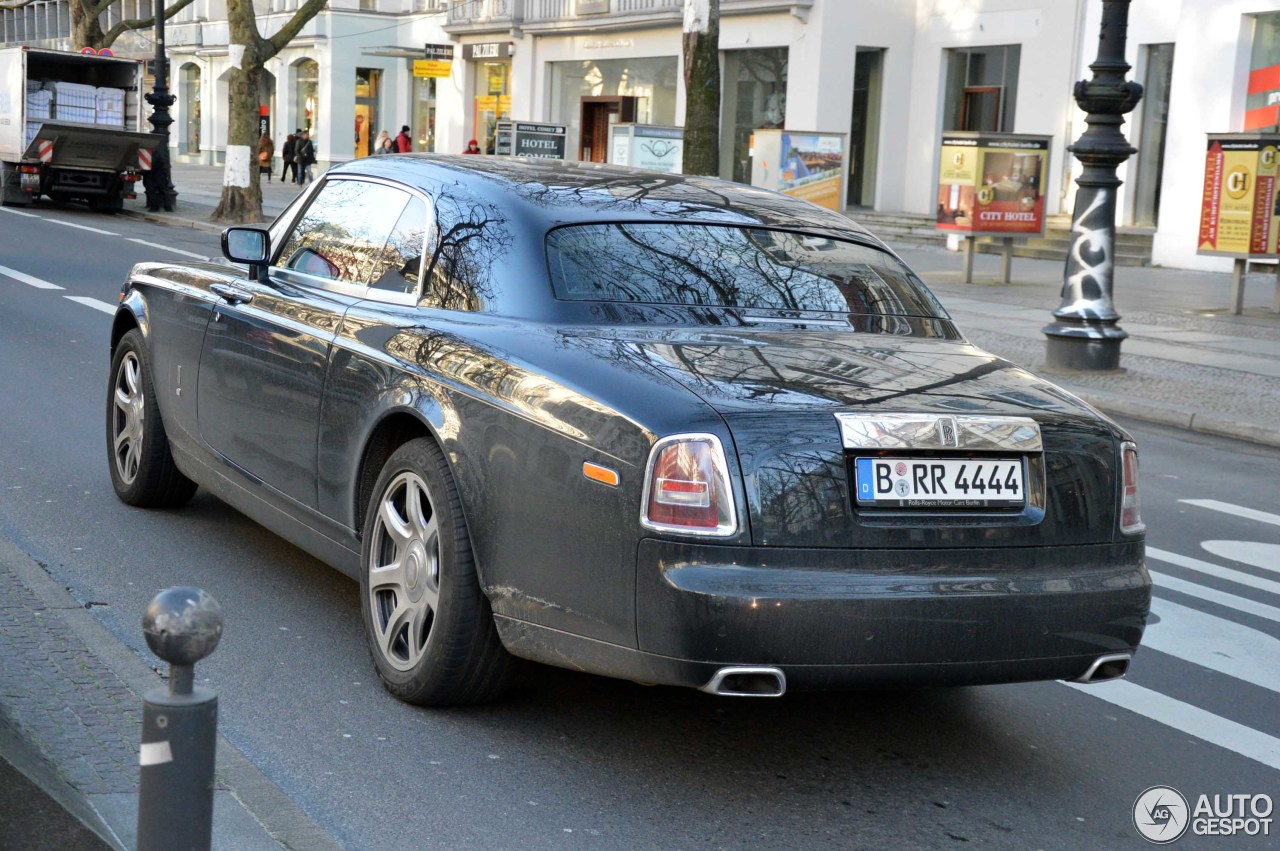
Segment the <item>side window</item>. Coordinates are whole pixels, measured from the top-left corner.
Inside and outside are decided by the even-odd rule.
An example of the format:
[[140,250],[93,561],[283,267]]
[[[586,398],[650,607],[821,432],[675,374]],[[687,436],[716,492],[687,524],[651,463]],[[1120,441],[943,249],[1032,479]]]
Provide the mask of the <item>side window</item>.
[[420,280],[428,217],[427,205],[419,198],[412,195],[390,234],[383,252],[374,265],[369,282],[371,288],[400,293],[417,293]]
[[327,182],[312,201],[287,237],[276,261],[277,266],[317,277],[363,286],[367,284],[384,252],[396,223],[411,197],[403,191],[380,184],[336,179]]

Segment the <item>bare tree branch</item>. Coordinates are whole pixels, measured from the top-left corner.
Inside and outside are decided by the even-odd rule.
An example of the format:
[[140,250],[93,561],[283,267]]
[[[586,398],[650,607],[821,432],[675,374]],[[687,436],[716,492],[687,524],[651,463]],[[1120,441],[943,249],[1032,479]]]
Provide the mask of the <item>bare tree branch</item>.
[[327,4],[329,0],[307,0],[284,25],[281,29],[268,39],[259,39],[265,44],[260,44],[260,60],[264,61],[274,56],[291,42],[305,24],[317,15]]
[[[128,31],[152,27],[156,24],[153,16],[148,18],[123,20],[119,22],[104,34],[101,47],[108,47],[121,35]],[[166,22],[183,9],[190,5],[195,0],[179,0],[165,9],[164,18]],[[116,0],[103,0],[108,5]]]

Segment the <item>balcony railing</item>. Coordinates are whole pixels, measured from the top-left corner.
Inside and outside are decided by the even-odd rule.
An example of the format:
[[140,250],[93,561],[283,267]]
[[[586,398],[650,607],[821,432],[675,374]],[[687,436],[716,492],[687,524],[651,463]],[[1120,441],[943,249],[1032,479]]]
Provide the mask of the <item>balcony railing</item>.
[[[454,0],[449,6],[446,27],[452,32],[496,30],[506,27],[556,31],[624,29],[680,21],[685,0]],[[788,11],[804,20],[815,0],[724,0],[720,12],[725,16],[769,12]]]

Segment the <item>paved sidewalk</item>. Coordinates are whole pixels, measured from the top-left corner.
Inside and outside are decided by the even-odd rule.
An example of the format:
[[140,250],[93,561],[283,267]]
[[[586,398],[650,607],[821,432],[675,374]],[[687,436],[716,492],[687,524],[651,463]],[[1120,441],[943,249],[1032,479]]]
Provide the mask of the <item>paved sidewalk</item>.
[[[937,293],[968,337],[977,345],[1051,378],[1107,413],[1280,447],[1280,316],[1271,309],[1276,305],[1275,276],[1269,272],[1250,276],[1245,289],[1245,311],[1240,317],[1229,314],[1231,275],[1158,268],[1116,268],[1114,301],[1130,338],[1122,345],[1122,374],[1049,374],[1045,366],[1043,329],[1060,300],[1064,265],[1058,262],[1014,258],[1011,285],[999,284],[1000,257],[977,254],[972,285],[963,283],[963,255],[945,250],[902,246],[899,253]],[[221,196],[221,167],[174,164],[174,182],[180,194],[175,212],[147,214],[141,200],[128,204],[128,212],[173,225],[221,230],[207,220]],[[277,180],[263,184],[264,210],[269,218],[281,213],[300,188]]]
[[[0,848],[30,851],[124,851],[135,848],[141,727],[141,693],[164,685],[164,680],[130,649],[114,637],[48,573],[7,540],[0,538]],[[213,848],[240,851],[279,851],[282,847],[332,850],[340,847],[228,742],[219,735],[214,800]]]

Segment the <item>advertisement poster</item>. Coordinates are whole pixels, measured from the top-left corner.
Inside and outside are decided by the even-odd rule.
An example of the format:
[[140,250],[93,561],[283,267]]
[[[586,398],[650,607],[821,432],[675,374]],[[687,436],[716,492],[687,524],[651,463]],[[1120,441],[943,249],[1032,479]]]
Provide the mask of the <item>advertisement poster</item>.
[[1210,134],[1206,158],[1200,229],[1197,247],[1198,253],[1234,256],[1277,255],[1277,239],[1280,235],[1280,220],[1277,216],[1277,182],[1280,136],[1252,134]]
[[839,136],[783,132],[781,137],[782,153],[780,190],[786,193],[831,209],[840,209],[843,171],[843,138]]
[[683,128],[632,124],[618,124],[611,127],[609,163],[613,164],[638,167],[668,173],[681,173],[683,168]]
[[939,230],[973,234],[1008,236],[1043,234],[1045,225],[1045,194],[1048,178],[1050,137],[1006,134],[986,134],[956,131],[942,137],[936,215],[936,226]]
[[845,166],[845,134],[839,134],[767,129],[755,130],[752,160],[752,185],[786,193],[836,211],[842,210]]

